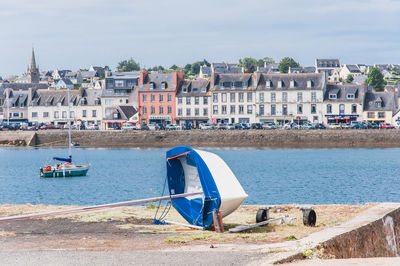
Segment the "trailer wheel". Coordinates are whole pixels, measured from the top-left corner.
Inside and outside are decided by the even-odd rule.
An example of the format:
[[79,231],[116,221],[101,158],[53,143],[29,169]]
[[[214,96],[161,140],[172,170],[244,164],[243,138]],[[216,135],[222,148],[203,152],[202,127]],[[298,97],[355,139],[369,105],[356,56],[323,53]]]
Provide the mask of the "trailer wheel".
[[312,209],[308,209],[303,211],[303,224],[306,226],[315,226],[316,222],[316,212]]
[[256,223],[259,223],[267,220],[268,218],[268,211],[264,209],[260,209],[257,211],[256,218]]

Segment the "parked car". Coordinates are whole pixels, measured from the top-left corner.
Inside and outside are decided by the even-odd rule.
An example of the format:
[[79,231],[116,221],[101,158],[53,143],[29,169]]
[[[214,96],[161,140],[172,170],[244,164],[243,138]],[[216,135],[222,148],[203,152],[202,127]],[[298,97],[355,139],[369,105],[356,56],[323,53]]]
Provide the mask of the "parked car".
[[350,129],[351,127],[351,125],[347,123],[341,123],[340,126],[342,129]]
[[242,129],[249,130],[247,129],[251,129],[250,125],[246,123],[242,123]]
[[89,130],[99,130],[99,126],[96,124],[90,124],[88,125],[87,125],[86,129]]
[[341,125],[337,123],[332,123],[328,124],[328,127],[331,129],[340,129],[341,127]]
[[149,124],[148,126],[149,130],[159,130],[159,128],[157,124]]
[[165,128],[167,130],[176,130],[176,126],[173,124],[167,124]]
[[145,124],[141,124],[140,129],[141,130],[150,130],[149,126]]
[[378,129],[379,127],[379,125],[375,123],[369,123],[368,126],[368,128],[373,129]]
[[218,123],[220,124],[217,124],[216,128],[220,130],[226,130],[227,128],[227,124],[223,123]]
[[157,126],[158,126],[160,130],[165,130],[165,125],[161,123],[158,123]]
[[235,124],[235,129],[239,129],[239,130],[243,129],[243,128],[242,124],[238,123]]
[[268,129],[268,130],[272,129],[276,129],[277,128],[275,124],[273,123],[266,123],[262,125],[263,130],[264,129]]
[[394,129],[394,126],[389,123],[382,123],[381,126],[382,129]]
[[212,130],[214,128],[211,124],[207,123],[204,123],[200,124],[199,128],[203,130]]
[[305,123],[299,127],[301,127],[301,129],[315,129],[315,126],[313,124],[309,123]]
[[235,129],[235,124],[231,123],[229,124],[227,124],[226,128],[227,130],[231,130]]
[[251,125],[251,129],[263,129],[263,127],[261,123],[252,123]]
[[121,130],[135,130],[136,128],[137,127],[130,123],[124,123],[121,128]]
[[322,123],[312,123],[312,125],[313,125],[315,129],[326,129],[327,127]]
[[51,124],[45,124],[47,125],[43,125],[38,129],[42,130],[45,130],[54,129],[54,126]]

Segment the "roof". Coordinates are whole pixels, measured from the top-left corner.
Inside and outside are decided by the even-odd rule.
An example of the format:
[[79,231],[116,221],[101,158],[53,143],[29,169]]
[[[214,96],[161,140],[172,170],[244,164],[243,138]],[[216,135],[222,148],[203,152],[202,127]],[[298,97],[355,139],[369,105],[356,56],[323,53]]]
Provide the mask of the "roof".
[[212,90],[249,90],[254,90],[253,86],[251,86],[252,74],[245,73],[242,74],[219,74],[215,75],[214,80],[214,86]]
[[205,66],[200,66],[200,72],[204,75],[211,75],[211,67]]
[[94,78],[96,75],[96,71],[81,71],[81,74],[82,78],[87,78],[85,79]]
[[62,81],[67,85],[73,85],[72,81],[68,78],[62,78],[58,83],[61,81]]
[[184,81],[181,87],[178,91],[176,97],[182,96],[207,96],[207,92],[209,91],[210,85],[210,81],[206,79],[199,79],[195,80],[188,80]]
[[316,67],[319,68],[340,68],[340,63],[339,59],[316,59]]
[[[396,93],[394,92],[381,92],[369,91],[365,93],[364,104],[364,111],[391,111],[395,112],[397,109]],[[382,104],[380,107],[376,105],[376,102],[382,102]]]
[[[57,106],[55,105],[60,104],[63,106],[68,106],[67,102],[68,94],[68,90],[66,89],[54,90],[45,90],[39,89],[41,90],[37,90],[35,95],[33,96],[32,103],[35,106]],[[78,90],[70,90],[70,101],[73,102],[73,105],[77,105],[80,97],[80,93],[82,93]]]
[[[180,84],[175,84],[174,73],[168,73],[164,74],[156,73],[149,73],[146,77],[143,85],[140,85],[139,91],[174,91],[178,88],[176,86]],[[161,87],[165,84],[165,88]],[[150,86],[152,85],[153,87]]]
[[8,88],[12,89],[13,91],[24,90],[29,90],[30,88],[35,89],[48,89],[49,85],[48,84],[36,83],[4,83],[0,84],[0,97],[4,94],[4,90]]
[[[353,102],[362,103],[364,86],[363,85],[347,84],[339,85],[335,85],[329,84],[328,86],[327,84],[327,89],[324,96],[324,101],[331,102]],[[330,99],[328,95],[335,94],[337,98],[335,99]],[[350,94],[354,94],[354,100],[353,98],[349,99],[346,97]]]
[[119,105],[118,108],[119,112],[120,112],[122,120],[123,119],[128,120],[137,113],[137,109],[131,105]]
[[361,73],[361,72],[357,65],[346,65],[346,66],[351,73]]
[[[325,83],[325,75],[320,73],[297,73],[283,74],[285,73],[279,74],[269,74],[261,73],[257,83],[257,90],[320,90],[324,89]],[[308,88],[307,85],[308,81],[312,81],[312,87]],[[278,82],[282,80],[282,87],[278,89]],[[291,87],[290,84],[291,80],[295,82],[294,87]],[[270,87],[267,87],[266,81],[271,81]]]

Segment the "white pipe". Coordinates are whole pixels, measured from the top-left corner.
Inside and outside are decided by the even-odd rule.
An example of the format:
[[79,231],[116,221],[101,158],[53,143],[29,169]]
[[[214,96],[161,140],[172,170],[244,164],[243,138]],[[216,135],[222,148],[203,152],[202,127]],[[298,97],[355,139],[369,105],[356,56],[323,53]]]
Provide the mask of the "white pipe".
[[42,216],[53,215],[68,213],[74,212],[94,210],[98,209],[116,207],[134,205],[165,200],[185,197],[190,196],[203,194],[203,192],[196,192],[194,193],[188,193],[166,196],[151,198],[137,200],[121,202],[108,204],[90,206],[78,208],[63,210],[49,212],[32,214],[20,215],[5,217],[0,218],[0,222],[5,221],[15,220]]
[[168,224],[170,224],[179,225],[191,228],[202,230],[204,230],[204,228],[203,227],[194,225],[181,223],[167,220],[164,221]]

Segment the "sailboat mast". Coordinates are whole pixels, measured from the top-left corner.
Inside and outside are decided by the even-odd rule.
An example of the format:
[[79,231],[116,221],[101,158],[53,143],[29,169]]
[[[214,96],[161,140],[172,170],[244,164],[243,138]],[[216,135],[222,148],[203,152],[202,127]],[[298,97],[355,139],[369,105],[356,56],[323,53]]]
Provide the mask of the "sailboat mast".
[[9,102],[9,90],[7,90],[7,122],[8,120],[7,124],[9,127],[9,118],[10,120],[9,107],[10,103]]
[[71,157],[71,130],[70,113],[70,90],[71,89],[67,88],[68,92],[68,112],[67,116],[68,120],[67,123],[68,121],[68,139],[69,153],[69,157]]

